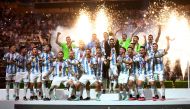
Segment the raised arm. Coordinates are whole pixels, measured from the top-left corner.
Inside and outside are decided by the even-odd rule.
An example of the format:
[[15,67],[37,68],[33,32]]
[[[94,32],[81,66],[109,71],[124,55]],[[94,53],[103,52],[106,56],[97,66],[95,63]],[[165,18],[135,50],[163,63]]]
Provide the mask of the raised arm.
[[170,39],[168,35],[167,37],[166,35],[167,45],[165,49],[165,52],[169,52],[168,51],[170,47],[170,42],[169,44]]
[[51,42],[51,35],[52,35],[50,31],[47,35],[48,37],[48,44],[52,43]]
[[59,32],[58,31],[56,38],[56,45],[57,43],[60,47],[61,45],[61,44],[58,40],[61,33]]
[[159,27],[158,33],[156,38],[155,40],[156,44],[159,40],[161,33],[161,25],[157,26]]

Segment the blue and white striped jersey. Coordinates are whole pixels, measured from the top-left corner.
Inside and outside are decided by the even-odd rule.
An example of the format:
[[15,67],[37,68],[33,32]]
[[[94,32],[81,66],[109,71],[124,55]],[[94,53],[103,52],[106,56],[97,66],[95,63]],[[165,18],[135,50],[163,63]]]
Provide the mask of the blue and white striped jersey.
[[42,73],[47,73],[53,65],[53,62],[50,60],[54,58],[54,53],[53,52],[45,53],[47,52],[43,52],[40,54],[40,58],[45,61],[42,62]]
[[127,55],[124,57],[120,55],[117,57],[117,61],[119,64],[120,70],[120,74],[125,74],[129,73],[128,70],[130,69],[130,65],[128,65],[122,61],[124,60],[125,61],[129,61],[130,59],[131,58]]
[[145,71],[146,75],[153,75],[153,63],[154,53],[153,52],[149,52],[147,55],[149,59],[146,61],[146,68],[145,66],[146,70]]
[[[17,72],[28,72],[27,67],[27,63],[29,58],[28,55],[22,55],[20,54],[16,56],[16,62],[19,66],[17,68]],[[19,67],[20,66],[22,67]]]
[[77,48],[73,51],[75,51],[75,59],[77,59],[80,63],[82,60],[82,58],[84,58],[86,53],[85,50],[81,50],[78,48]]
[[[5,54],[3,58],[4,61],[9,62],[7,61],[12,61],[16,62],[16,58],[18,54],[19,53],[14,52],[16,53],[14,53],[9,52]],[[7,64],[6,67],[6,73],[11,74],[15,74],[16,72],[16,64]]]
[[97,56],[95,57],[97,62],[95,63],[97,63],[96,74],[98,73],[98,76],[102,76],[103,68],[103,64],[105,59],[104,56],[99,57]]
[[91,50],[91,56],[95,56],[96,54],[96,47],[92,47]]
[[146,67],[146,63],[144,59],[141,54],[138,54],[134,56],[133,59],[134,65],[134,69],[136,74],[145,74]]
[[110,63],[111,67],[112,65],[116,65],[117,56],[115,48],[111,48],[111,51],[110,56],[111,54],[110,58],[111,57]]
[[153,43],[147,43],[149,42],[145,43],[145,48],[147,52],[148,53],[153,52]]
[[96,59],[91,57],[92,58],[88,58],[86,57],[82,59],[81,63],[82,67],[84,70],[85,74],[90,75],[94,75],[95,71],[94,73],[94,67],[93,69],[90,65],[98,64],[97,63]]
[[[159,57],[161,58],[154,58],[153,62],[154,68],[154,72],[157,71],[163,71],[164,70],[163,57]],[[154,52],[154,57],[155,55],[159,55],[162,56],[160,55],[164,56],[165,52],[165,50],[163,49],[159,49],[161,50],[156,50],[158,51]]]
[[132,73],[135,74],[141,74],[140,65],[141,60],[142,60],[140,55],[138,54],[137,54],[133,56],[133,60],[132,69]]
[[68,66],[69,70],[68,75],[69,77],[73,76],[70,74],[76,73],[74,74],[78,74],[78,65],[73,65],[80,62],[76,59],[67,59],[68,64],[69,62]]
[[56,60],[53,64],[54,70],[54,77],[63,77],[67,76],[66,70],[68,67],[68,65],[66,61],[65,60],[61,62],[57,61]]
[[40,57],[38,56],[30,56],[29,61],[31,61],[31,66],[30,73],[33,74],[40,74],[41,73],[40,68],[40,63],[39,65],[40,61]]

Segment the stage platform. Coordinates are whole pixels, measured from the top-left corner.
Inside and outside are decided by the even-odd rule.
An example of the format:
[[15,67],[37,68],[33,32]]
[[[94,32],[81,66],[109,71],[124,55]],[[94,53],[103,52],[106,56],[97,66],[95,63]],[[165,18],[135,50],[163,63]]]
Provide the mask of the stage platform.
[[[57,94],[60,98],[59,99],[61,100],[42,101],[44,100],[24,101],[22,100],[16,101],[12,98],[8,101],[4,98],[6,98],[6,91],[7,90],[4,89],[0,90],[0,109],[190,109],[190,89],[166,89],[166,100],[164,101],[159,100],[155,101],[151,101],[151,94],[150,90],[145,90],[145,95],[147,96],[147,100],[145,101],[118,101],[118,94],[113,94],[105,93],[107,94],[102,94],[101,99],[101,101],[96,101],[95,98],[95,94],[93,88],[91,91],[91,96],[92,100],[88,101],[80,100],[82,101],[68,101],[66,100],[68,95],[67,96],[68,91],[66,90],[59,89]],[[11,96],[9,97],[12,97],[13,90],[11,90]],[[24,92],[21,90],[20,95]],[[86,94],[84,90],[84,98]],[[29,99],[29,95],[27,95],[28,97]],[[20,98],[22,99],[22,95]]]

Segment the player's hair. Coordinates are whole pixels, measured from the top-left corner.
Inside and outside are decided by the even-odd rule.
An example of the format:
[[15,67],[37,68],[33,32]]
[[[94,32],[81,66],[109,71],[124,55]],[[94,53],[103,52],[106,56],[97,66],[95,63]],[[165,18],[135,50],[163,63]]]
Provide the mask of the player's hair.
[[11,44],[10,46],[9,44],[9,49],[13,46],[15,46],[15,44]]
[[124,47],[119,47],[123,49],[124,49],[125,53],[126,51],[126,49]]
[[138,40],[139,38],[137,35],[132,37],[136,37]]
[[46,44],[45,47],[47,45],[50,49],[51,51],[52,47],[51,44]]
[[139,47],[145,49],[145,46],[141,46]]
[[61,51],[58,51],[58,55],[60,53],[64,54],[63,51],[59,50]]
[[157,43],[153,43],[153,45],[157,45],[158,47],[158,44]]
[[21,51],[21,50],[26,48],[26,46],[20,46],[19,51],[20,53]]
[[128,49],[131,48],[133,51],[133,47],[129,46]]

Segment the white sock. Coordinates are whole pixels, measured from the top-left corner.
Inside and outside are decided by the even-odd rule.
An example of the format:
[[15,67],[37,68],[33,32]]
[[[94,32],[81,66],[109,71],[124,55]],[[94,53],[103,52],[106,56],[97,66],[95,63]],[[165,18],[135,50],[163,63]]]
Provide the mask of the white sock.
[[130,89],[129,92],[132,96],[134,96],[134,92],[133,89]]
[[24,83],[24,95],[25,97],[27,93],[28,83]]
[[17,91],[17,83],[15,81],[13,84],[14,91],[14,95],[16,95]]
[[140,97],[144,97],[144,91],[142,87],[143,86],[138,86],[138,90],[139,94]]
[[90,90],[86,90],[87,96],[88,97],[90,97]]
[[75,89],[73,87],[72,90],[71,95],[75,95]]
[[162,95],[163,96],[165,96],[165,87],[161,87]]
[[81,95],[80,91],[76,91],[76,97],[80,97],[80,93]]
[[6,88],[7,96],[9,96],[10,83],[11,82],[6,82]]
[[114,92],[115,91],[117,83],[117,80],[114,80],[113,87]]
[[158,95],[158,91],[156,86],[155,85],[154,91],[155,95]]
[[69,93],[68,97],[71,97],[72,96],[73,88],[71,87],[69,87]]
[[84,88],[85,87],[81,86],[80,91],[80,97],[83,96],[83,92]]
[[155,97],[155,86],[151,86],[152,97]]
[[45,82],[46,81],[42,82],[42,89],[43,97],[46,98],[46,86]]

